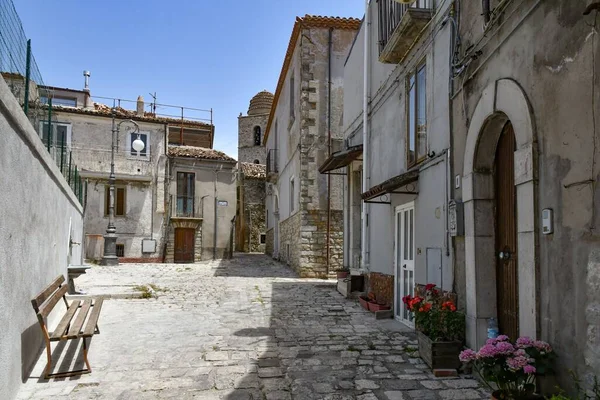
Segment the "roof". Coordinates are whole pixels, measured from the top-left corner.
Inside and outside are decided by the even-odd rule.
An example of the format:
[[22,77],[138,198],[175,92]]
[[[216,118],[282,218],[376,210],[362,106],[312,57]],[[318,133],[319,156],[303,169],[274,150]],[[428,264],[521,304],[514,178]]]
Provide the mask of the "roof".
[[401,187],[414,182],[418,180],[419,174],[419,170],[412,170],[414,171],[409,171],[389,179],[385,181],[380,184],[373,187],[361,195],[363,200],[370,200],[377,197],[390,193],[394,193],[395,190]]
[[[182,125],[182,120],[177,118],[161,117],[149,112],[144,112],[143,116],[137,115],[136,111],[132,110],[128,110],[120,107],[115,107],[115,117],[122,118],[126,118],[138,121],[154,123],[161,123]],[[88,109],[80,107],[74,107],[58,105],[53,105],[51,110],[55,111],[98,116],[105,117],[113,117],[112,108],[104,104],[100,103],[94,102],[93,107]],[[208,128],[212,131],[214,129],[213,125],[204,122],[186,119],[183,119],[183,127],[203,127]]]
[[362,155],[363,151],[363,144],[351,147],[343,151],[336,152],[330,155],[325,161],[319,168],[319,172],[323,174],[324,173],[347,166],[348,165]]
[[210,160],[221,161],[235,162],[236,160],[223,152],[218,150],[199,147],[189,146],[184,146],[168,145],[168,156],[175,157],[193,158]]
[[258,179],[262,180],[266,179],[266,165],[261,164],[257,164],[245,162],[240,162],[240,168],[243,174],[246,179]]
[[266,143],[274,115],[275,109],[284,84],[285,79],[293,56],[294,50],[302,29],[313,28],[330,28],[344,30],[358,30],[361,24],[361,20],[356,18],[329,17],[327,16],[315,16],[306,14],[304,17],[296,17],[295,23],[292,32],[284,60],[280,74],[276,90],[274,96],[273,103],[274,107],[271,108],[267,125],[264,141]]

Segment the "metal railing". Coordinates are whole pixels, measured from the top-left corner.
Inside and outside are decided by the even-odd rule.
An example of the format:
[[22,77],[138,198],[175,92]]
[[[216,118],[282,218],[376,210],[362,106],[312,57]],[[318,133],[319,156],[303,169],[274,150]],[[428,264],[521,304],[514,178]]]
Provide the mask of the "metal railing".
[[179,217],[193,218],[196,217],[194,196],[177,196],[176,207],[176,216]]
[[409,8],[429,10],[433,9],[434,5],[434,0],[417,0],[409,4],[402,4],[392,0],[378,0],[379,14],[379,52],[381,53],[387,44]]
[[271,149],[268,151],[267,158],[266,168],[267,174],[279,173],[278,157],[278,150],[276,149]]
[[[27,38],[20,19],[17,13],[12,0],[0,0],[0,73],[24,111],[29,120],[74,193],[82,204],[84,200],[84,182],[74,161],[67,141],[67,136],[63,131],[59,134],[52,106],[52,91],[43,94],[49,98],[47,102],[40,94],[39,87],[45,86],[40,71],[33,55],[31,40]],[[47,128],[52,125],[52,129]]]

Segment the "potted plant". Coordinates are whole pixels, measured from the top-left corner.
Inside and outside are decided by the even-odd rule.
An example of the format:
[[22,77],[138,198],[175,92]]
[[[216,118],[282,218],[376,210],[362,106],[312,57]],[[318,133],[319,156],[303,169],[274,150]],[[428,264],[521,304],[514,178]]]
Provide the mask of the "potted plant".
[[369,310],[369,304],[371,296],[375,296],[374,295],[371,291],[366,298],[364,295],[359,296],[359,302],[362,307],[366,310]]
[[486,344],[477,352],[470,349],[464,350],[460,355],[460,360],[466,364],[471,365],[488,387],[493,391],[492,398],[496,400],[526,400],[543,399],[544,397],[534,394],[536,377],[550,373],[555,354],[549,344],[543,341],[533,340],[528,337],[520,337],[515,343],[511,343],[506,335],[501,335],[496,338],[487,340]]
[[337,279],[344,279],[348,277],[350,273],[348,269],[344,269],[336,271]]
[[444,294],[433,284],[427,284],[420,296],[406,296],[402,299],[406,307],[413,313],[419,346],[419,354],[431,369],[458,369],[460,365],[459,354],[462,348],[462,343],[464,339],[465,317],[463,313],[458,311],[454,302],[448,294]]

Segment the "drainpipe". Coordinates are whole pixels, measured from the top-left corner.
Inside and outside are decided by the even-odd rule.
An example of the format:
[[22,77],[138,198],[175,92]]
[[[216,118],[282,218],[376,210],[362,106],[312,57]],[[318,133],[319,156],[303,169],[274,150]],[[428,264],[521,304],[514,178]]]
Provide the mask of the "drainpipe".
[[[368,72],[370,47],[370,33],[369,12],[370,0],[365,0],[364,30],[364,53],[363,76],[363,158],[362,185],[362,193],[368,191],[368,177],[367,177],[369,161],[368,155],[368,115],[369,93],[369,76]],[[362,201],[361,220],[361,270],[368,264],[368,260],[367,256],[369,253],[367,239],[368,238],[367,231],[368,226],[367,219],[369,208],[368,204]]]
[[[331,72],[332,68],[331,64],[332,58],[332,46],[333,28],[329,28],[328,55],[328,109],[327,113],[328,119],[328,156],[331,156],[332,151],[331,124]],[[331,176],[328,172],[327,177],[327,183],[328,187],[327,192],[327,223],[326,246],[326,255],[327,275],[330,271],[330,248],[331,226]]]
[[482,0],[482,14],[484,17],[485,24],[488,24],[490,21],[490,0]]

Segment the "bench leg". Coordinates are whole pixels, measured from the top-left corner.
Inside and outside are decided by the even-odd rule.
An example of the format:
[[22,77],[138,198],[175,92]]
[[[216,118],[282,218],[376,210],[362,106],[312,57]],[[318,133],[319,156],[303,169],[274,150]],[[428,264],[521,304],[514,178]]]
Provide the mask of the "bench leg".
[[60,378],[78,375],[91,373],[92,370],[87,357],[88,350],[87,339],[82,337],[83,345],[83,357],[86,367],[86,369],[72,371],[53,373],[54,374],[49,373],[51,369],[52,362],[50,341],[46,342],[47,357],[48,359],[47,365],[45,369],[44,376],[45,379],[56,378]]

